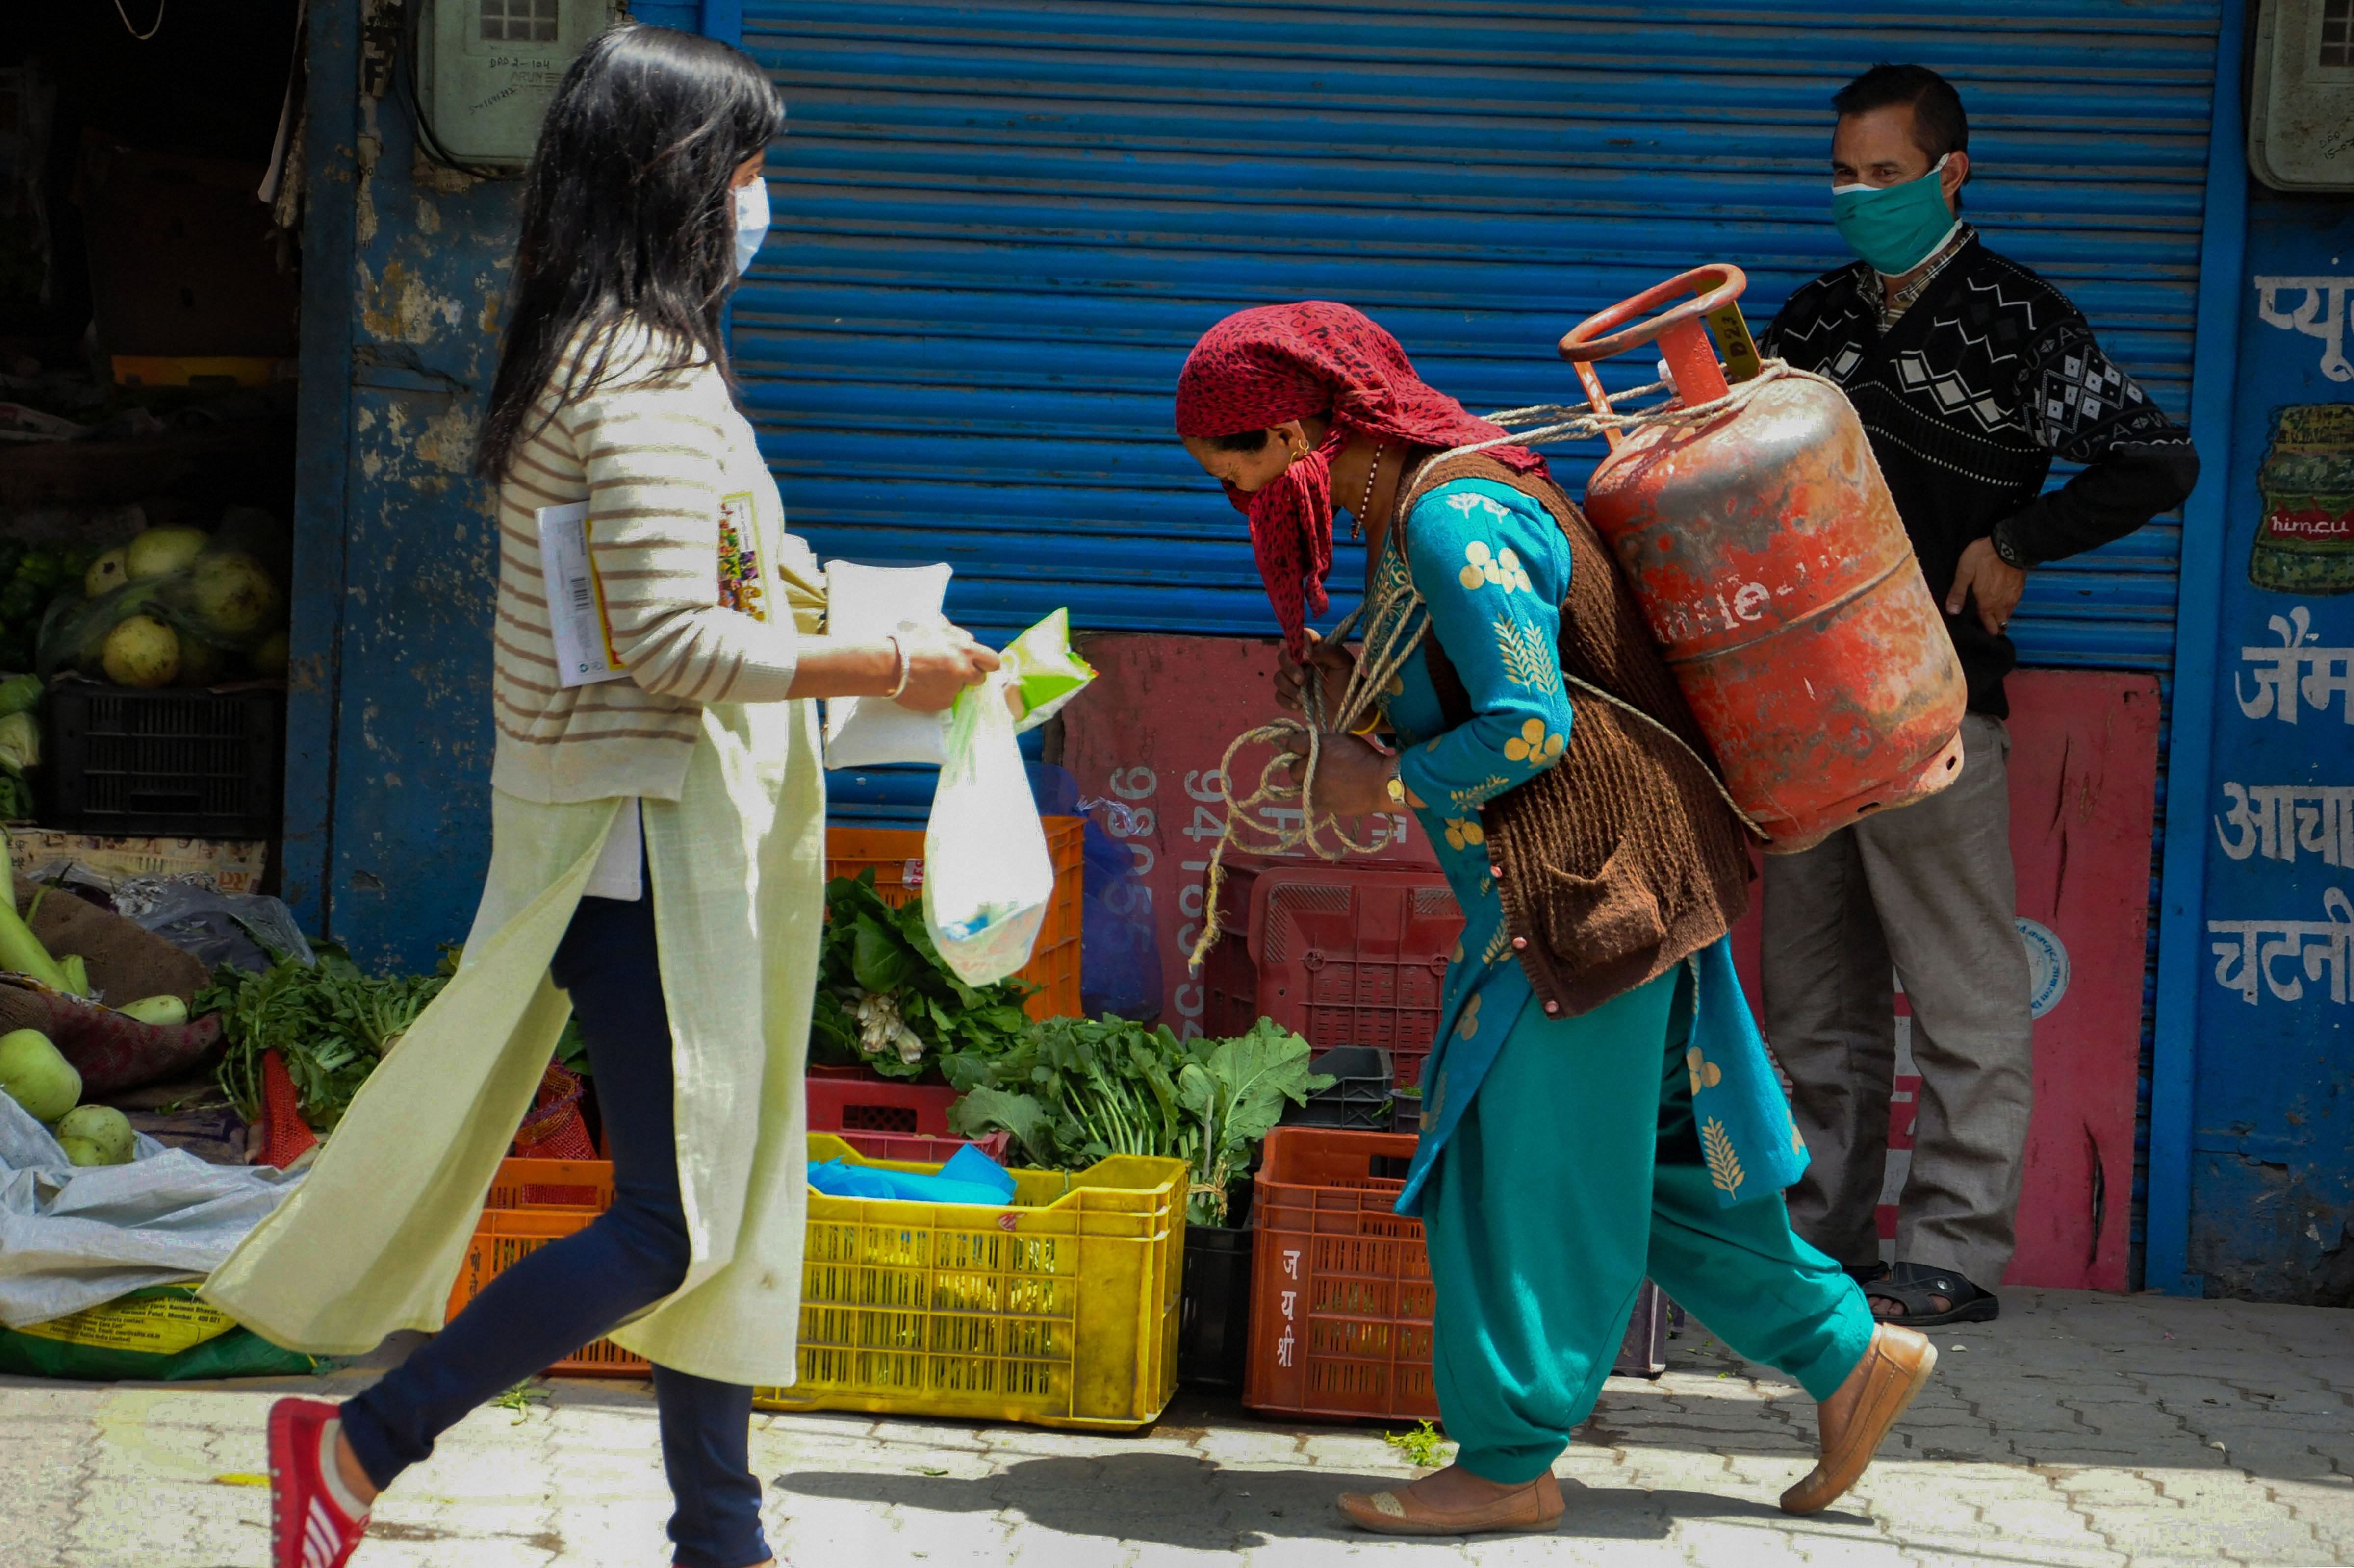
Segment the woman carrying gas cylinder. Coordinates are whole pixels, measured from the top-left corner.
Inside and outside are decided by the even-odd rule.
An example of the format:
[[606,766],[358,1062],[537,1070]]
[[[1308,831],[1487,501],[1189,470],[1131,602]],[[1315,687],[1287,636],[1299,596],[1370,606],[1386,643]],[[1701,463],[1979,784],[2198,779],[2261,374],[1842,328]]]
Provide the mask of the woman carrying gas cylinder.
[[1444,450],[1504,436],[1418,378],[1394,338],[1352,308],[1312,302],[1245,311],[1218,323],[1195,345],[1179,378],[1175,423],[1188,450],[1248,516],[1255,554],[1287,641],[1277,694],[1296,708],[1312,674],[1326,715],[1338,714],[1355,656],[1306,627],[1325,607],[1334,505],[1352,511],[1368,546],[1366,649],[1415,648],[1380,698],[1372,735],[1323,736],[1311,809],[1320,817],[1413,810],[1466,914],[1425,1076],[1421,1139],[1397,1211],[1424,1220],[1436,1292],[1434,1375],[1455,1464],[1410,1486],[1339,1502],[1356,1526],[1393,1535],[1553,1529],[1564,1507],[1551,1467],[1595,1404],[1645,1275],[1741,1354],[1783,1371],[1819,1403],[1820,1462],[1780,1499],[1794,1513],[1823,1509],[1853,1484],[1935,1362],[1921,1335],[1876,1323],[1854,1283],[1791,1230],[1781,1193],[1807,1159],[1734,975],[1725,933],[1745,906],[1749,870],[1741,825],[1712,779],[1703,741],[1610,554],[1532,451],[1509,445],[1447,458]]

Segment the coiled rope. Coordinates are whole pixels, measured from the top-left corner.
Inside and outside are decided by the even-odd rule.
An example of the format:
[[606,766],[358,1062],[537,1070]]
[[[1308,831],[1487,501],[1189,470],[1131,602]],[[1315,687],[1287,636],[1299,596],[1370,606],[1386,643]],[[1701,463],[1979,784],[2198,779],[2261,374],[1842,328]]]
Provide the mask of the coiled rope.
[[[1409,583],[1404,590],[1385,596],[1376,609],[1382,632],[1360,652],[1331,724],[1325,723],[1322,673],[1312,663],[1303,668],[1301,718],[1278,718],[1238,735],[1225,750],[1214,780],[1226,817],[1207,868],[1203,927],[1188,959],[1197,972],[1223,933],[1224,857],[1230,845],[1247,854],[1277,855],[1305,848],[1325,861],[1376,853],[1384,845],[1359,842],[1331,815],[1318,816],[1312,800],[1326,739],[1357,729],[1418,646],[1428,624],[1422,599]],[[1414,471],[1393,507],[1392,517],[1405,516],[1421,495],[1423,478],[1444,461],[1506,445],[1534,446],[1670,425],[1690,425],[1737,411],[1767,385],[1789,376],[1837,387],[1826,378],[1768,358],[1756,375],[1717,397],[1689,406],[1671,401],[1654,408],[1625,412],[1546,403],[1491,413],[1487,420],[1505,428],[1503,436],[1440,452]],[[1734,801],[1712,767],[1670,727],[1623,700],[1564,671],[1566,683],[1654,727],[1699,761],[1730,810],[1762,842],[1769,837]],[[1257,745],[1278,747],[1248,796],[1237,800],[1233,794],[1233,772],[1238,754]],[[1610,403],[1674,390],[1670,382],[1659,381],[1605,397]],[[1366,612],[1363,604],[1336,625],[1326,641],[1341,644]],[[1291,768],[1305,760],[1299,784],[1290,782]]]

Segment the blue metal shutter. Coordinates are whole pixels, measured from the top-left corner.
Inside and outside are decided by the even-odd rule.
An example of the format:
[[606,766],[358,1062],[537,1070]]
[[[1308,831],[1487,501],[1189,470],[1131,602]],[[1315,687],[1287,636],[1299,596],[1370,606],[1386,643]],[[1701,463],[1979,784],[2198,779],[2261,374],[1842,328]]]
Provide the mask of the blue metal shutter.
[[[1217,316],[1248,304],[1313,295],[1356,303],[1395,331],[1427,377],[1479,410],[1574,395],[1553,343],[1577,318],[1694,263],[1721,258],[1748,268],[1755,325],[1798,282],[1848,259],[1827,219],[1828,93],[1875,59],[1922,60],[1955,79],[1973,116],[1968,213],[1997,248],[2042,272],[2087,312],[2108,348],[2179,418],[2187,402],[2216,5],[2052,0],[1962,16],[1847,16],[1779,5],[1415,5],[1325,9],[1255,4],[822,5],[745,0],[742,38],[787,96],[790,129],[770,168],[777,228],[734,310],[736,354],[794,524],[826,556],[956,565],[951,613],[999,633],[1066,603],[1080,629],[1266,634],[1273,629],[1237,517],[1171,437],[1171,388],[1187,346]],[[2014,629],[2028,662],[2165,669],[2169,654],[2179,529],[2168,523],[2038,575]],[[1332,577],[1337,612],[1349,605],[1361,567],[1344,555]],[[1613,366],[1619,386],[1652,378],[1630,355]],[[1575,491],[1595,451],[1557,461]]]
[[[743,1],[743,41],[782,86],[792,128],[770,171],[778,229],[735,306],[735,348],[794,524],[823,554],[875,562],[954,562],[950,612],[979,629],[1006,633],[1064,604],[1080,629],[1268,635],[1274,629],[1236,517],[1171,437],[1171,389],[1199,332],[1233,308],[1307,296],[1351,302],[1394,330],[1428,379],[1480,410],[1575,396],[1551,344],[1577,319],[1702,260],[1730,260],[1749,271],[1748,314],[1761,327],[1795,285],[1848,259],[1827,219],[1828,95],[1875,60],[1929,63],[1959,86],[1973,123],[1968,213],[1995,248],[2040,271],[2084,309],[2107,348],[2179,420],[2187,418],[2218,5],[2206,0],[2026,0],[1937,17],[1771,5],[1398,4],[1346,7],[1058,0],[1021,6]],[[2181,529],[2168,517],[2099,551],[2037,571],[2012,630],[2026,663],[2152,670],[2168,697]],[[928,777],[835,776],[837,810],[893,815],[922,810]],[[1331,579],[1336,615],[1351,607],[1363,563],[1344,546]],[[1555,470],[1575,492],[1599,449],[1556,454]],[[1629,357],[1606,367],[1614,387],[1652,378]],[[2132,1214],[2138,1248],[2143,1195],[2138,1157]]]

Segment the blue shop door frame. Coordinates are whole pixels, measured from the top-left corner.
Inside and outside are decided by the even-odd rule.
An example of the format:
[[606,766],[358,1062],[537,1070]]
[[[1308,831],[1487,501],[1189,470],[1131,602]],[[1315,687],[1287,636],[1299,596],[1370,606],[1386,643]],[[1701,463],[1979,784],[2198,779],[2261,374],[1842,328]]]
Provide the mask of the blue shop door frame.
[[[384,40],[362,38],[362,0],[312,0],[307,28],[302,328],[282,890],[309,929],[334,937],[365,966],[429,970],[444,944],[466,938],[490,853],[491,621],[498,546],[489,493],[471,473],[472,454],[497,355],[516,228],[515,183],[469,179],[419,161],[406,96],[406,61],[378,58]],[[639,4],[640,20],[694,30],[708,16],[724,25],[725,5]]]
[[[2211,710],[2215,767],[2204,800],[2177,797],[2204,842],[2205,881],[2194,938],[2195,1051],[2190,1060],[2189,1203],[2184,1284],[2211,1295],[2354,1306],[2354,540],[2346,506],[2354,471],[2354,202],[2258,192],[2251,196],[2244,261],[2233,291],[2241,340],[2220,555],[2221,626]],[[2151,1283],[2158,1283],[2154,1209]],[[2328,541],[2323,550],[2300,550],[2299,540]]]

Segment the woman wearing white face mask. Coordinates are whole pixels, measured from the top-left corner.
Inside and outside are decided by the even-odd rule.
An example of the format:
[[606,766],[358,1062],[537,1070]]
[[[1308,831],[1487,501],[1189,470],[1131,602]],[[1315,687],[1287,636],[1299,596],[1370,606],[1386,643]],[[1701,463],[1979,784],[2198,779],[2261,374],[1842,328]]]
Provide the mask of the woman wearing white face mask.
[[[782,120],[772,87],[738,50],[684,33],[626,25],[598,38],[571,69],[551,108],[525,190],[509,331],[484,427],[479,469],[497,488],[501,556],[494,640],[493,853],[462,969],[366,1085],[304,1184],[207,1284],[210,1298],[280,1343],[331,1353],[360,1352],[402,1327],[443,1331],[371,1390],[345,1404],[281,1400],[270,1416],[276,1568],[335,1568],[359,1541],[374,1496],[482,1400],[606,1333],[654,1363],[663,1457],[678,1504],[669,1530],[684,1568],[744,1568],[770,1561],[746,1449],[751,1385],[793,1380],[805,1186],[801,1084],[822,912],[824,794],[812,698],[863,694],[938,712],[997,660],[954,628],[860,645],[822,636],[823,581],[808,546],[784,531],[781,503],[732,392],[719,312],[768,227],[761,161]],[[443,1330],[440,1308],[483,1195],[548,1059],[568,1005],[582,1025],[614,1167],[615,1200],[602,1218],[506,1269]],[[620,670],[559,668],[540,547],[546,511],[586,502],[589,630]]]

